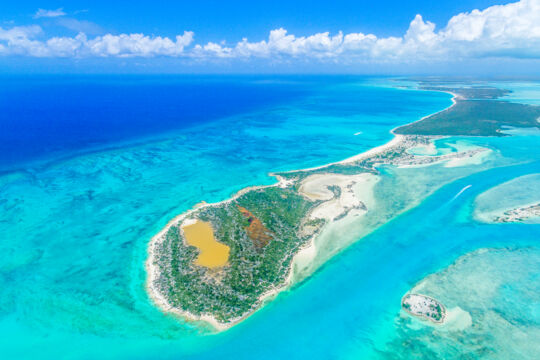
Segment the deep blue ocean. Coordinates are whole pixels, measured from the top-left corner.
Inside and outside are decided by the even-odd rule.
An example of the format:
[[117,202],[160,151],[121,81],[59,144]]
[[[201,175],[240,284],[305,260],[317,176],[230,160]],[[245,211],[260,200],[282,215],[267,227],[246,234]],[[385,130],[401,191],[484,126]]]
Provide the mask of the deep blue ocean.
[[[217,335],[159,312],[150,301],[144,289],[146,249],[149,239],[173,217],[203,200],[209,202],[221,201],[245,186],[274,183],[268,172],[305,168],[340,160],[392,140],[391,129],[451,106],[450,94],[413,90],[414,83],[386,78],[276,76],[29,76],[0,78],[0,357],[4,359],[238,359],[459,358],[464,354],[471,358],[510,356],[507,333],[513,335],[526,357],[537,349],[525,334],[537,334],[540,322],[538,296],[540,265],[538,252],[539,224],[483,224],[474,219],[476,196],[515,178],[540,172],[540,137],[537,131],[518,131],[506,138],[448,138],[436,146],[446,147],[462,142],[492,150],[485,162],[450,168],[440,165],[423,168],[383,168],[376,190],[377,203],[389,210],[407,201],[417,205],[341,252],[309,278],[281,295],[238,326]],[[437,273],[441,300],[470,312],[474,326],[463,330],[437,330],[402,317],[399,302],[404,293],[428,275]],[[459,290],[455,283],[444,283],[445,278],[459,279],[457,283],[494,283],[492,271],[475,277],[458,267],[441,272],[463,255],[478,268],[501,261],[516,277],[498,279],[500,286],[477,308],[471,302],[478,294]],[[519,251],[508,264],[497,252],[492,257],[469,255],[482,247]],[[517,91],[512,101],[521,101]]]
[[119,142],[134,140],[213,121],[225,117],[277,104],[303,96],[310,92],[309,83],[302,82],[295,86],[289,86],[278,81],[271,81],[261,84],[257,78],[206,76],[52,76],[5,76],[1,78],[0,97],[0,157],[0,168],[17,166],[22,162],[71,154],[82,151],[110,146],[117,146]]

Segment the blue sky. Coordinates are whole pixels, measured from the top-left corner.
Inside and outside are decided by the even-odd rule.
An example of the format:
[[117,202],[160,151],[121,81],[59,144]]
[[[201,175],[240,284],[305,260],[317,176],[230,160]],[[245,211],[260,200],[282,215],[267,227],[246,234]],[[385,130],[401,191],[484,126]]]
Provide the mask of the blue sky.
[[[446,23],[454,14],[508,2],[492,0],[416,1],[391,0],[367,1],[363,0],[345,1],[341,0],[323,1],[290,0],[254,1],[238,0],[162,1],[39,1],[2,1],[0,8],[0,21],[4,22],[14,21],[19,25],[36,23],[33,16],[38,9],[63,9],[67,16],[98,24],[105,32],[120,33],[141,32],[151,34],[173,36],[186,30],[195,31],[198,39],[204,41],[239,40],[243,37],[263,39],[271,29],[283,27],[299,35],[307,35],[318,32],[331,31],[375,33],[381,36],[400,35],[407,29],[410,22],[416,14],[421,14],[427,19],[438,24]],[[39,23],[53,23],[42,18]]]
[[522,0],[518,2],[485,0],[455,1],[341,1],[236,1],[154,1],[47,1],[1,2],[0,7],[0,65],[4,72],[275,72],[322,72],[387,73],[448,72],[460,67],[464,73],[480,70],[500,71],[538,69],[540,50],[540,0]]

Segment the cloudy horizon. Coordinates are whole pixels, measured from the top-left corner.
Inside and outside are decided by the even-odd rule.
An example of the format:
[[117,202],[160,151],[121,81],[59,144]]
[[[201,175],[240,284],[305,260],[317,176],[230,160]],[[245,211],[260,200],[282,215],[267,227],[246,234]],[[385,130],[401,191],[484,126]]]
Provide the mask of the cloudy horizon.
[[[447,23],[441,26],[418,14],[410,22],[407,30],[399,36],[382,36],[375,33],[327,31],[299,35],[282,27],[270,29],[266,38],[242,37],[241,41],[221,40],[197,41],[197,33],[189,29],[182,29],[174,36],[140,32],[119,33],[103,31],[98,23],[76,18],[87,10],[66,11],[63,7],[51,9],[38,8],[32,16],[34,23],[19,25],[14,22],[0,27],[0,57],[4,66],[23,58],[48,59],[68,59],[76,63],[90,59],[114,59],[121,64],[129,61],[142,68],[165,62],[163,58],[173,58],[175,64],[187,70],[200,68],[204,66],[230,68],[246,67],[255,72],[263,66],[298,68],[305,67],[316,69],[334,67],[345,70],[360,66],[373,69],[400,68],[444,68],[444,64],[482,64],[487,58],[492,62],[505,64],[526,63],[537,67],[540,59],[540,0],[522,0],[504,5],[496,5],[454,14]],[[51,23],[73,33],[73,35],[53,35],[47,30]]]

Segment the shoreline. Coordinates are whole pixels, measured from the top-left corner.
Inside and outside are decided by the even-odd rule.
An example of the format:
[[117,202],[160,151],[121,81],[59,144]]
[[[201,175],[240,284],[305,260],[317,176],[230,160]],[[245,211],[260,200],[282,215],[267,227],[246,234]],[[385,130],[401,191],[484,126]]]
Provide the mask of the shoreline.
[[[231,202],[249,191],[273,187],[287,187],[293,182],[271,171],[268,175],[276,178],[278,182],[268,185],[252,186],[241,189],[227,199],[214,203],[206,203],[192,208],[178,215],[171,220],[155,235],[151,239],[147,247],[147,259],[145,263],[145,269],[147,273],[145,285],[148,295],[153,304],[164,313],[171,313],[188,322],[201,322],[211,326],[216,331],[224,331],[241,322],[258,310],[268,301],[289,288],[294,284],[294,270],[300,256],[306,253],[316,251],[315,239],[321,232],[314,233],[310,238],[294,255],[288,269],[288,273],[282,285],[271,289],[259,296],[258,301],[251,310],[239,317],[225,323],[221,323],[211,315],[198,316],[171,306],[165,298],[154,288],[153,283],[156,278],[157,267],[154,263],[155,254],[154,247],[159,244],[163,237],[172,226],[178,225],[187,217],[196,211],[206,207],[217,206]],[[423,120],[433,115],[451,108],[455,105],[458,95],[447,91],[441,91],[452,95],[452,105],[435,113],[427,115],[416,121],[393,128],[389,131],[394,137],[386,143],[345,159],[315,167],[279,172],[283,174],[297,173],[323,169],[335,165],[352,163],[375,156],[401,144],[408,136],[394,133],[397,128]]]
[[253,186],[242,189],[229,198],[215,203],[206,203],[196,206],[177,216],[171,220],[155,235],[151,239],[147,247],[147,252],[148,256],[144,266],[147,273],[146,282],[145,286],[148,294],[153,303],[161,310],[166,313],[168,312],[179,316],[185,320],[193,322],[205,322],[209,324],[216,330],[221,331],[229,328],[243,319],[234,320],[226,324],[221,323],[213,317],[209,315],[198,316],[171,306],[168,302],[153,286],[153,282],[156,278],[156,274],[157,268],[154,263],[154,256],[155,258],[154,248],[172,226],[179,225],[183,220],[196,211],[206,207],[215,206],[233,201],[248,191],[265,188],[278,186],[287,184],[287,180],[277,175],[273,175],[279,180],[276,184],[257,186]]

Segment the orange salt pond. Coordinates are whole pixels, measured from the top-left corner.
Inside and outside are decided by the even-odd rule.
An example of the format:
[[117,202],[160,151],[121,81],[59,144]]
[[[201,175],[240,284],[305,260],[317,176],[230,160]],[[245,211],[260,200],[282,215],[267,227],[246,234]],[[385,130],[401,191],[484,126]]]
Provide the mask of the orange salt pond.
[[209,268],[217,268],[226,265],[228,260],[230,249],[227,245],[221,243],[215,240],[213,230],[210,223],[197,220],[189,225],[181,226],[186,240],[189,245],[197,247],[199,250],[199,254],[194,263],[197,265]]

